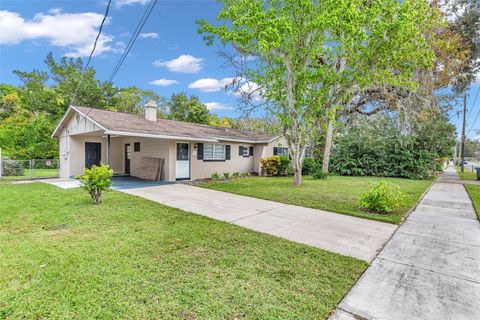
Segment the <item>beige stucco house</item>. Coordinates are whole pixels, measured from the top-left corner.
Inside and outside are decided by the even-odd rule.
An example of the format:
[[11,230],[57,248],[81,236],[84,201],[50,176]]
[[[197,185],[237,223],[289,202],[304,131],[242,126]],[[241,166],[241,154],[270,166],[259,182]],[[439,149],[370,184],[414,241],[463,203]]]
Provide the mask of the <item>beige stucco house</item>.
[[157,105],[151,102],[145,106],[145,116],[141,116],[86,107],[70,106],[51,137],[59,139],[60,169],[60,176],[65,179],[82,173],[84,168],[101,162],[109,164],[115,174],[138,176],[142,157],[165,158],[165,165],[163,169],[163,179],[167,181],[186,180],[193,180],[211,177],[212,173],[237,172],[261,173],[260,159],[275,154],[289,154],[285,139],[281,136],[259,134],[254,132],[157,118]]

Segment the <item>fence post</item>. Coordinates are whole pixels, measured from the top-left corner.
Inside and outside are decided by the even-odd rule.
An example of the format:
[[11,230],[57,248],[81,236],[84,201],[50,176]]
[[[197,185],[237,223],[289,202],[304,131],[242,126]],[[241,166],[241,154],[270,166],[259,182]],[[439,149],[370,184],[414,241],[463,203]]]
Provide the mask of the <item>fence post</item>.
[[30,160],[29,167],[30,165],[30,169],[29,171],[30,175],[30,179],[33,179],[33,161],[35,160]]

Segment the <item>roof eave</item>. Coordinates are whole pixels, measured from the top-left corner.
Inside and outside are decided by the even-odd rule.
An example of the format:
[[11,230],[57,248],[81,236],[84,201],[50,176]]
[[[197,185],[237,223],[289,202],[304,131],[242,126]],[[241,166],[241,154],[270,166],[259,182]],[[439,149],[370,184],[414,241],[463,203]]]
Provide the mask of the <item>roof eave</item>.
[[205,142],[219,142],[219,141],[215,139],[203,138],[199,138],[180,136],[174,136],[158,134],[142,133],[137,132],[119,131],[112,131],[108,130],[110,131],[106,131],[106,134],[122,136],[140,137],[151,138],[163,139],[176,140],[192,141]]
[[59,122],[57,126],[51,136],[51,138],[55,138],[58,137],[57,133],[63,126],[64,122],[67,117],[72,111],[73,110],[78,113],[84,117],[84,119],[87,119],[99,127],[106,132],[108,129],[94,120],[92,118],[88,117],[88,113],[86,114],[85,114],[72,105],[70,105],[62,118]]

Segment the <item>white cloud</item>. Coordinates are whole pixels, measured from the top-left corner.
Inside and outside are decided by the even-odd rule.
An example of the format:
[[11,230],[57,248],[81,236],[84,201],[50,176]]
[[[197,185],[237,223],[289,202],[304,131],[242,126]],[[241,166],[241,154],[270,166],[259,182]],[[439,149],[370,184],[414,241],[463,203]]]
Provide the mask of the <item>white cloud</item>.
[[153,39],[157,39],[159,38],[159,34],[154,32],[151,32],[147,33],[141,33],[139,34],[140,38],[146,39],[145,38]]
[[232,110],[232,107],[227,106],[227,105],[217,102],[206,102],[208,103],[204,103],[208,110],[212,111],[215,110]]
[[258,84],[254,82],[245,82],[235,90],[232,94],[238,97],[244,97],[254,101],[258,101],[262,99],[261,96],[262,90]]
[[157,60],[153,62],[154,66],[159,67],[166,67],[170,71],[174,72],[187,73],[196,73],[202,69],[202,63],[203,59],[194,57],[190,55],[182,55],[177,58],[167,61]]
[[219,80],[218,79],[206,78],[200,79],[188,85],[188,88],[195,89],[197,89],[204,92],[217,92],[223,89],[227,86],[231,84],[236,79],[234,78],[227,77]]
[[165,79],[159,79],[157,80],[152,81],[149,83],[153,85],[164,86],[168,86],[174,84],[178,84],[179,82],[175,80]]
[[116,7],[121,7],[127,5],[141,4],[142,5],[146,4],[149,0],[116,0],[115,3]]
[[[31,40],[39,40],[43,39],[48,41],[50,45],[67,49],[66,56],[73,57],[81,57],[88,56],[92,50],[93,44],[104,15],[92,12],[76,13],[68,13],[64,12],[59,9],[54,9],[46,13],[38,13],[30,20],[26,20],[18,13],[5,10],[0,10],[0,44],[18,44],[24,41]],[[94,55],[99,55],[105,52],[114,51],[118,50],[110,45],[114,37],[104,33],[103,32],[98,41]],[[105,23],[108,24],[110,20],[108,17]]]

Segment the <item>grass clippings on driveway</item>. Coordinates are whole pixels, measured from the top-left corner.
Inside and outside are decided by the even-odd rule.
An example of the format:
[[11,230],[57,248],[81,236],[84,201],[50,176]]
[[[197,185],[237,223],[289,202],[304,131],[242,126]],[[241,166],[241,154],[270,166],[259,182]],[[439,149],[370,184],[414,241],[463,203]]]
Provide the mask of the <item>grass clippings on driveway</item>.
[[365,262],[245,229],[237,226],[188,213],[143,199],[117,192],[107,193],[101,205],[92,205],[85,191],[78,189],[63,190],[41,183],[15,185],[2,183],[0,189],[0,318],[15,319],[206,319],[325,319],[367,266]]
[[[405,214],[414,206],[433,181],[429,180],[414,180],[394,178],[338,176],[330,176],[326,179],[316,180],[304,175],[301,187],[292,187],[292,177],[252,177],[235,179],[224,182],[210,182],[200,183],[202,187],[223,191],[301,206],[349,215],[396,224],[400,223]],[[379,214],[367,212],[360,207],[358,200],[361,194],[367,191],[371,182],[385,180],[399,186],[405,196],[405,204],[390,214]]]

